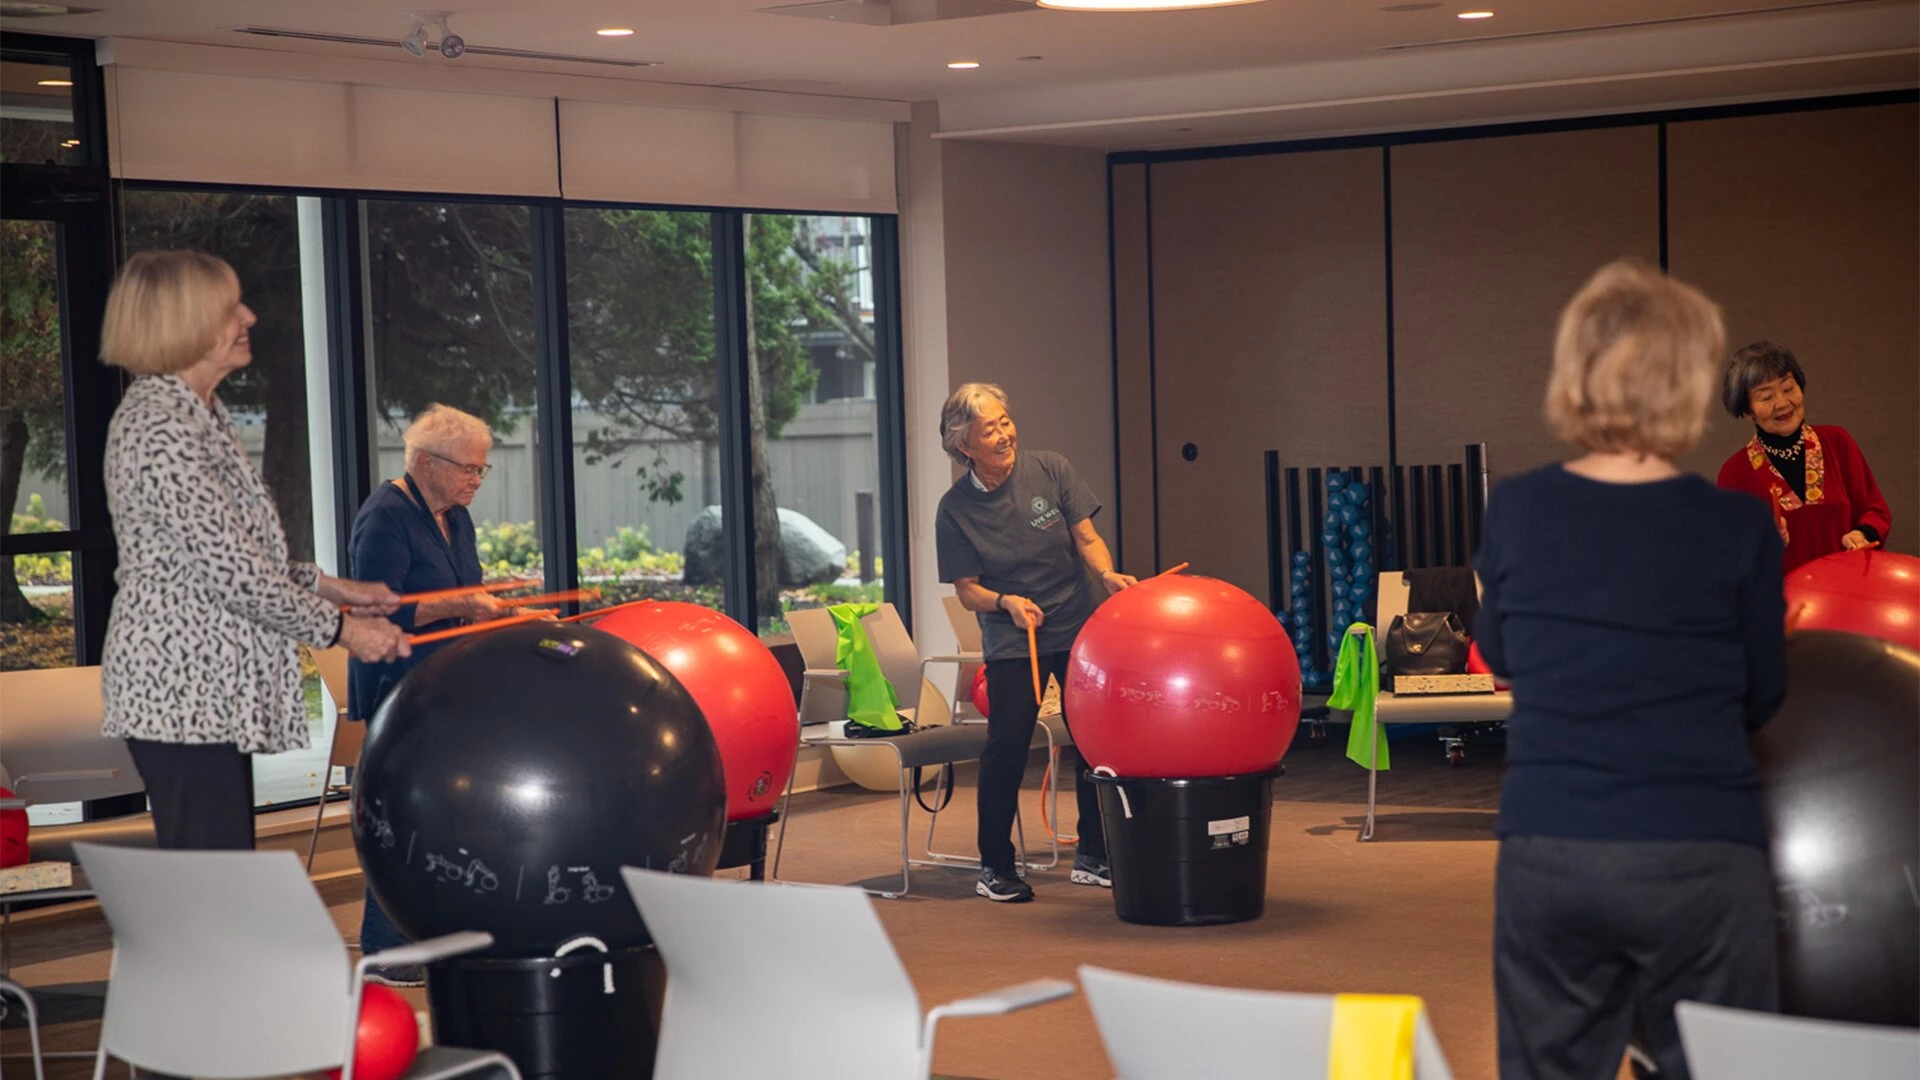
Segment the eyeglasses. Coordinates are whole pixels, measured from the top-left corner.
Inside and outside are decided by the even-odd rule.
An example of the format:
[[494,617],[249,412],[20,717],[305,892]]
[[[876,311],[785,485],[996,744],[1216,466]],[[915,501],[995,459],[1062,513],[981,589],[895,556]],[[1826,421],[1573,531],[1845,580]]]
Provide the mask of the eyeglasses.
[[430,456],[455,467],[468,476],[477,479],[483,479],[488,475],[492,468],[491,464],[482,464],[476,465],[463,463],[431,451],[423,451]]

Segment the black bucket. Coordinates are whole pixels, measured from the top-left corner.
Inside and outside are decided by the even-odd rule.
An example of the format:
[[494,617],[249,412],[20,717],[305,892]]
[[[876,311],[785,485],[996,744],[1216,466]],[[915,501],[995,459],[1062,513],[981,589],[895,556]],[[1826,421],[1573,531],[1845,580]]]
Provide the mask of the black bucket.
[[[664,969],[652,947],[603,952],[588,947],[559,958],[458,958],[431,965],[428,992],[436,1045],[499,1051],[513,1060],[526,1080],[650,1075],[656,1044],[656,1010],[664,984]],[[608,993],[610,965],[612,993]]]
[[1258,918],[1263,912],[1266,893],[1272,798],[1271,782],[1280,772],[1279,768],[1258,774],[1188,779],[1142,779],[1094,775],[1113,879],[1113,895],[1118,918],[1131,923],[1182,926],[1237,922]]

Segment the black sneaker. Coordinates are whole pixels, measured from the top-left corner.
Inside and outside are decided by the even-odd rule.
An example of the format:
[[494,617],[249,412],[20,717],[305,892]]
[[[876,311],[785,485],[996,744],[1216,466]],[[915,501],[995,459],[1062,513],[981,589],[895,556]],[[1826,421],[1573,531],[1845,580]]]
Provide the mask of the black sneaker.
[[991,868],[985,868],[981,871],[976,887],[977,894],[995,902],[1024,902],[1032,900],[1034,896],[1033,889],[1016,875],[1001,872]]
[[1111,868],[1105,860],[1082,854],[1076,856],[1070,875],[1071,882],[1075,884],[1112,888]]
[[375,965],[367,968],[364,975],[364,982],[397,988],[417,988],[426,986],[426,971],[423,965]]

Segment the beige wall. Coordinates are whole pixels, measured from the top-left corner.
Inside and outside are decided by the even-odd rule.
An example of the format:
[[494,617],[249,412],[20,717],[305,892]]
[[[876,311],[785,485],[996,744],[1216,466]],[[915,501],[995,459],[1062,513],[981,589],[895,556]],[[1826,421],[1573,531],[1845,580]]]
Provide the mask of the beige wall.
[[939,499],[957,474],[939,448],[938,409],[950,389],[966,381],[997,382],[1008,392],[1024,448],[1054,450],[1067,456],[1109,509],[1097,519],[1104,536],[1113,541],[1115,491],[1112,359],[1109,294],[1106,160],[1100,151],[1015,144],[935,140],[937,107],[916,105],[913,122],[902,132],[902,247],[910,529],[916,643],[929,653],[951,651],[954,642],[939,600],[952,589],[938,581],[932,519]]
[[1595,268],[1617,257],[1634,256],[1657,265],[1659,252],[1658,129],[1652,125],[1400,146],[1391,151],[1396,405],[1399,461],[1410,464],[1458,462],[1465,444],[1485,441],[1494,480],[1562,458],[1565,451],[1541,421],[1541,407],[1558,312]]
[[[1115,279],[1153,299],[1152,391],[1121,305],[1119,402],[1128,417],[1152,407],[1159,424],[1159,523],[1164,558],[1177,562],[1203,550],[1225,576],[1260,595],[1265,579],[1260,460],[1253,443],[1284,449],[1285,465],[1384,464],[1385,362],[1368,358],[1386,328],[1384,233],[1390,236],[1396,433],[1401,464],[1458,461],[1465,442],[1486,442],[1495,478],[1563,457],[1539,416],[1557,311],[1597,266],[1616,257],[1660,258],[1660,127],[1648,125],[1395,145],[1390,151],[1391,214],[1380,191],[1378,147],[1120,165],[1115,171]],[[1901,103],[1668,124],[1666,236],[1673,275],[1701,286],[1725,308],[1732,344],[1769,336],[1793,346],[1809,369],[1809,417],[1847,427],[1862,445],[1893,508],[1895,549],[1920,547],[1920,129],[1920,107]],[[1153,502],[1152,459],[1122,450],[1129,539],[1145,530],[1136,501]],[[1747,426],[1718,416],[1701,448],[1682,463],[1709,475],[1746,436]],[[1230,475],[1201,467],[1221,445],[1232,452]],[[1151,221],[1151,247],[1128,231]],[[1195,464],[1178,455],[1187,440],[1200,448]],[[1373,166],[1340,171],[1362,156]]]
[[[1701,287],[1724,307],[1731,346],[1766,338],[1793,348],[1808,373],[1807,408],[1811,422],[1844,426],[1860,444],[1890,504],[1894,523],[1890,547],[1910,554],[1920,550],[1920,193],[1920,106],[1888,106],[1671,124],[1668,132],[1671,273]],[[1751,426],[1717,411],[1708,437],[1686,464],[1709,475],[1750,436]]]
[[1387,437],[1382,151],[1372,148],[1322,153],[1234,157],[1152,166],[1154,358],[1158,432],[1160,550],[1162,563],[1191,562],[1193,572],[1227,580],[1258,597],[1269,596],[1263,462],[1266,450],[1279,450],[1283,466],[1341,466],[1385,461]]
[[[1099,151],[1008,143],[954,142],[944,147],[944,172],[949,375],[953,386],[968,381],[993,381],[1007,390],[1023,447],[1064,453],[1107,506],[1114,502],[1114,441],[1105,158]],[[1110,516],[1099,520],[1111,540]]]

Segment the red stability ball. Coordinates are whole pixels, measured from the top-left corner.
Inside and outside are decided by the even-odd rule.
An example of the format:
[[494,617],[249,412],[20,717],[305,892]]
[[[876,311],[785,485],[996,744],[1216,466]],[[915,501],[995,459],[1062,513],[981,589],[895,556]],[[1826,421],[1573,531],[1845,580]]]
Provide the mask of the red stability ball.
[[971,683],[970,692],[971,702],[981,715],[990,717],[990,712],[987,685],[986,669],[983,663],[976,671]]
[[595,628],[625,640],[651,656],[684,685],[705,716],[719,747],[726,779],[728,822],[760,817],[774,811],[792,769],[797,751],[799,731],[795,699],[784,668],[757,636],[719,612],[690,603],[668,601],[625,607],[594,622]]
[[[396,990],[380,984],[369,984],[364,987],[354,1041],[354,1074],[357,1080],[397,1080],[406,1073],[418,1052],[420,1038],[417,1019],[412,1005]],[[327,1073],[331,1080],[338,1080],[343,1070],[335,1069]]]
[[1146,580],[1107,599],[1086,623],[1073,646],[1063,705],[1076,742],[1090,768],[1108,767],[1119,776],[1137,778],[1195,778],[1263,772],[1277,763],[1289,745],[1300,719],[1301,677],[1292,641],[1263,603],[1229,583],[1207,577],[1175,575]]
[[1789,627],[1794,630],[1826,630],[1848,632],[1876,638],[1920,652],[1920,560],[1908,555],[1868,549],[1832,554],[1805,564],[1786,575],[1785,588]]
[[[24,809],[0,809],[0,868],[22,865],[29,861],[28,816]],[[8,788],[0,787],[0,799],[14,798],[14,794]]]

